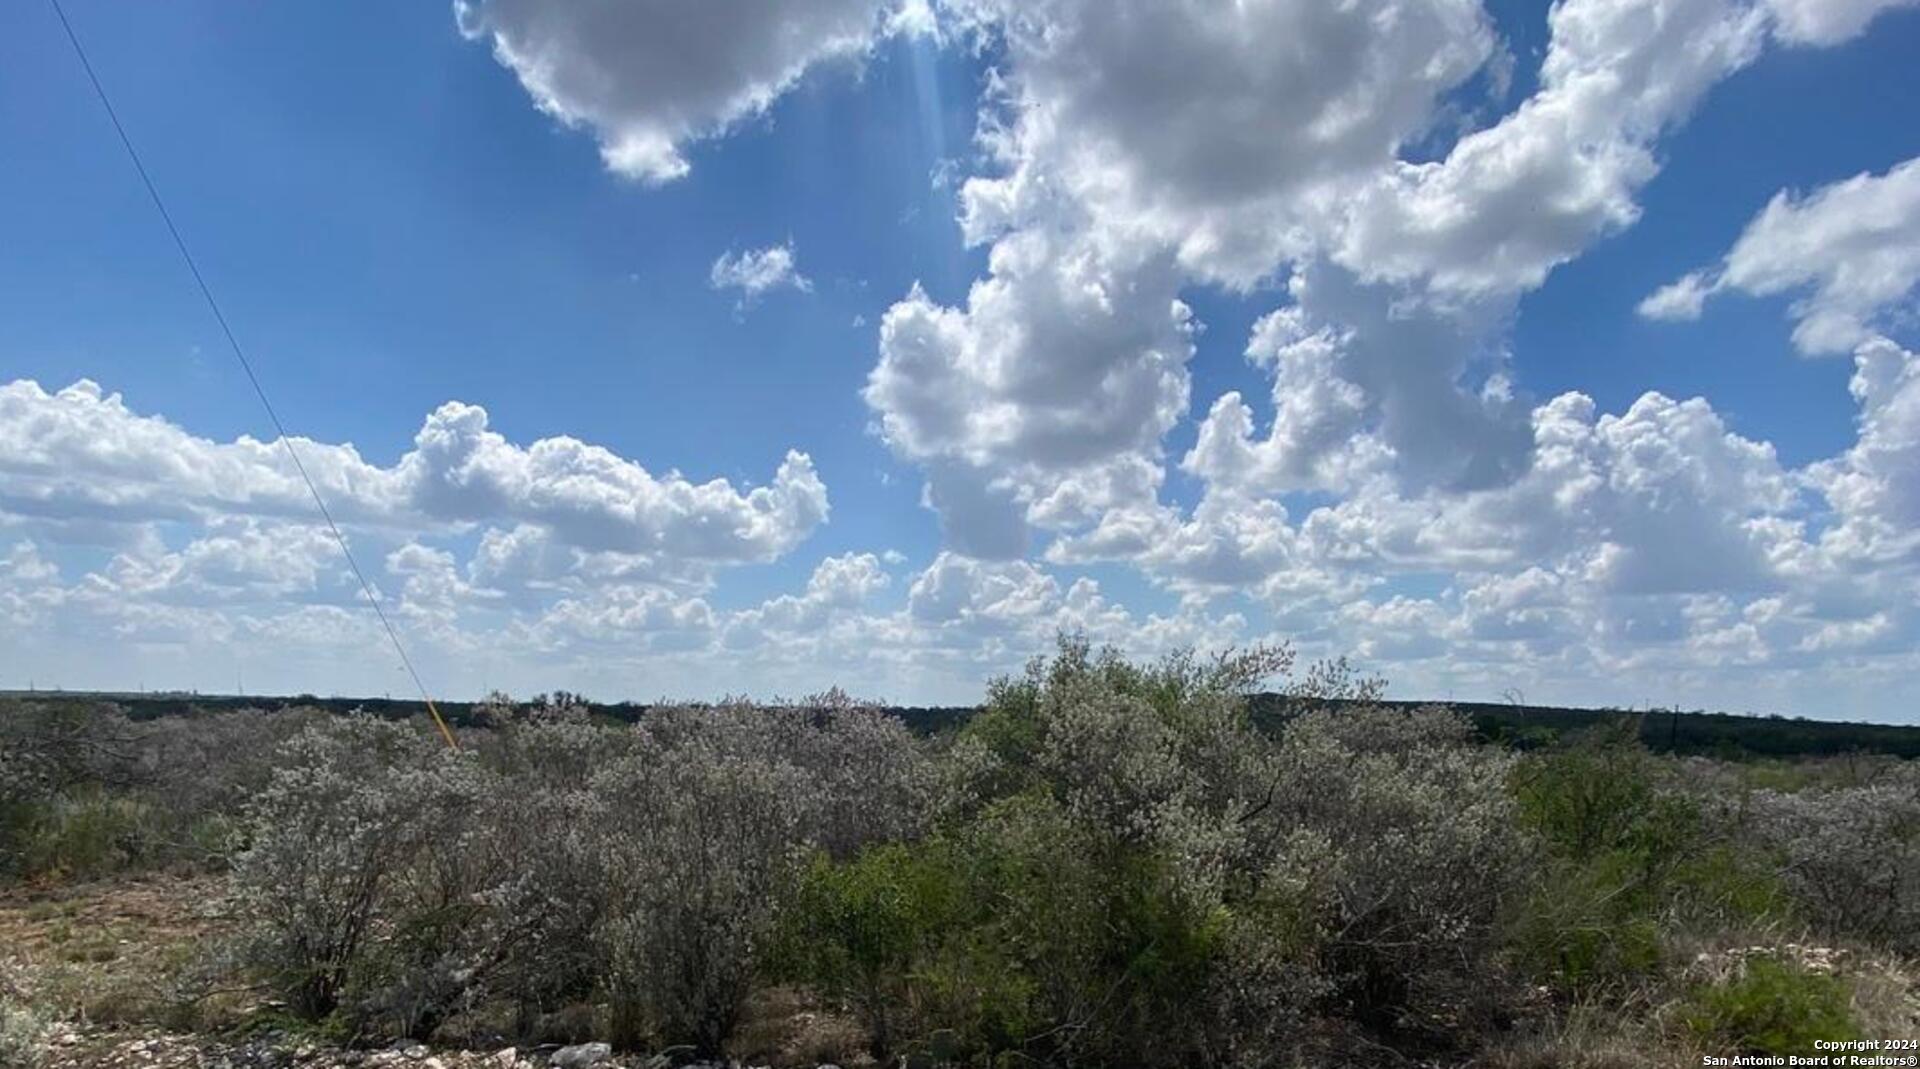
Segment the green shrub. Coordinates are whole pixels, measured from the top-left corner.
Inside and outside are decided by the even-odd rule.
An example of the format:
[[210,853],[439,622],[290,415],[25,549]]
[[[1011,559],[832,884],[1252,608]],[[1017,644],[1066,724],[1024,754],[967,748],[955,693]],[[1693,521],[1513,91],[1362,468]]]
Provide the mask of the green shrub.
[[124,872],[183,866],[220,867],[239,840],[229,833],[233,815],[266,784],[275,748],[316,715],[309,711],[191,715],[139,723],[130,722],[115,707],[99,702],[0,702],[0,877],[29,877],[45,881],[100,879]]
[[1665,962],[1664,933],[1681,927],[1702,931],[1751,930],[1788,917],[1784,891],[1771,866],[1731,845],[1700,846],[1697,852],[1658,870],[1658,878],[1650,878],[1645,853],[1619,848],[1579,861],[1563,858],[1551,859],[1540,881],[1531,889],[1514,921],[1517,951],[1529,970],[1566,994],[1622,993],[1657,973]]
[[1834,976],[1809,971],[1771,958],[1751,958],[1734,977],[1720,984],[1696,986],[1679,1014],[1682,1024],[1701,1042],[1742,1053],[1782,1055],[1811,1053],[1816,1040],[1842,1040],[1860,1037],[1850,1014],[1850,992],[1847,983]]
[[79,788],[40,804],[30,821],[22,854],[24,874],[59,879],[93,880],[136,866],[162,850],[159,820],[151,805],[140,799],[112,794],[97,788]]
[[1223,919],[1185,900],[1171,865],[1151,852],[1100,841],[1044,793],[1029,793],[990,804],[974,822],[921,843],[878,847],[845,864],[816,861],[801,880],[781,955],[791,975],[852,1006],[867,1026],[875,1056],[929,1049],[937,1033],[958,1057],[980,1065],[1013,1053],[1042,1060],[1151,1066],[1188,1064],[1200,1037],[1192,998],[1209,986]]
[[1793,901],[1774,855],[1738,841],[1703,845],[1673,868],[1670,878],[1670,896],[1682,921],[1703,928],[1760,928],[1771,922],[1789,920],[1794,916]]
[[1540,881],[1533,887],[1513,923],[1520,961],[1565,995],[1623,994],[1661,969],[1666,932],[1682,926],[1701,930],[1750,929],[1786,917],[1786,897],[1769,855],[1733,836],[1734,826],[1717,810],[1718,799],[1702,799],[1666,782],[1661,762],[1646,752],[1628,720],[1523,757],[1511,781],[1520,823],[1540,838],[1548,856]]
[[1188,1064],[1192,1039],[1191,993],[1206,988],[1215,938],[1212,916],[1184,897],[1173,865],[1154,850],[1122,847],[1086,834],[1057,803],[1038,797],[1020,797],[995,806],[968,834],[958,855],[969,898],[989,911],[967,936],[977,950],[972,957],[1006,962],[1033,997],[996,1020],[994,1010],[1013,1001],[990,987],[979,1011],[987,1036],[1011,1046],[1031,1047],[1038,1033],[1051,1033],[1041,1050],[1052,1049],[1057,1060],[1147,1066]]
[[1534,974],[1563,992],[1585,994],[1603,990],[1616,993],[1658,971],[1663,959],[1660,924],[1651,913],[1631,903],[1620,855],[1605,855],[1585,862],[1555,861],[1524,901],[1516,917],[1516,942],[1521,961]]
[[93,702],[0,702],[0,876],[55,876],[72,867],[98,875],[122,846],[113,826],[115,815],[91,802],[125,787],[134,777],[134,761],[128,745],[133,729],[116,709]]
[[0,961],[0,1065],[13,1069],[35,1069],[44,1063],[46,1052],[45,1042],[46,1022],[27,1002],[7,963]]
[[[1245,706],[1248,689],[1291,662],[1286,650],[1259,648],[1205,662],[1182,652],[1145,667],[1064,637],[1056,655],[992,686],[988,703],[946,754],[943,847],[956,884],[984,907],[924,951],[911,1001],[952,1026],[970,1057],[1017,1056],[1096,1064],[1181,1065],[1214,1059],[1236,1024],[1256,1015],[1282,1030],[1298,1022],[1304,1004],[1291,947],[1257,937],[1258,898],[1277,868],[1260,814],[1274,809],[1273,743],[1254,731]],[[1219,984],[1220,964],[1232,957],[1262,964],[1244,984]]]
[[836,864],[823,854],[815,857],[800,877],[776,954],[776,971],[852,1007],[868,1031],[870,1051],[878,1061],[889,1061],[902,1029],[911,1029],[912,973],[924,962],[928,949],[960,924],[963,892],[944,843],[878,845],[849,862]]
[[1556,854],[1581,861],[1612,850],[1659,847],[1657,809],[1664,804],[1654,782],[1653,758],[1643,749],[1632,721],[1622,721],[1569,738],[1564,744],[1528,755],[1516,768],[1513,783],[1520,821],[1540,836]]
[[[1315,1012],[1348,1014],[1387,1029],[1481,1012],[1504,991],[1496,923],[1519,889],[1527,858],[1505,786],[1511,759],[1476,743],[1466,721],[1438,709],[1407,714],[1353,706],[1309,712],[1288,722],[1277,741],[1255,732],[1246,710],[1246,688],[1289,662],[1284,651],[1258,650],[1205,663],[1180,654],[1144,668],[1065,639],[1057,656],[993,687],[988,707],[964,731],[948,757],[956,789],[946,817],[965,886],[997,907],[940,950],[947,973],[972,979],[980,961],[1004,970],[1010,980],[949,1011],[976,1049],[1112,1064],[1272,1063],[1284,1060]],[[1338,664],[1308,674],[1305,693],[1365,697],[1377,687]]]

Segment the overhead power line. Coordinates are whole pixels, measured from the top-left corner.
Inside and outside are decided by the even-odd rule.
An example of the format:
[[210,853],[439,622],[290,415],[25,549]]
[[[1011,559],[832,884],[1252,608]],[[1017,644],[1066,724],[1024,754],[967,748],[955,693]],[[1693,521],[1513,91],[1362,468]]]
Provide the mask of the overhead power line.
[[303,462],[292,440],[183,237],[115,109],[60,1],[49,1],[95,93],[174,244],[278,436],[280,442],[299,475],[385,633],[448,746],[457,750],[458,744],[414,666],[372,586],[353,555],[344,536]]

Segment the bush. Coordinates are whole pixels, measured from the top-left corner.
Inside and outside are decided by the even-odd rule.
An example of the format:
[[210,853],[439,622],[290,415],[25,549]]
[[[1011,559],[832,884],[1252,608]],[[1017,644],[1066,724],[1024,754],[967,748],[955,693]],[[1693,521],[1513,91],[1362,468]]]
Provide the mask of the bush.
[[1006,1051],[1052,1061],[1153,1066],[1185,1064],[1197,1041],[1191,996],[1208,985],[1219,919],[1191,907],[1165,861],[1148,852],[1117,849],[1090,836],[1053,800],[1038,793],[992,803],[976,822],[923,843],[879,847],[846,864],[815,861],[794,901],[785,959],[796,977],[851,1005],[869,1029],[872,1053],[881,1059],[905,1049],[927,1053],[936,1041],[952,1046],[954,1056],[984,1062]]
[[1273,764],[1273,802],[1257,820],[1262,851],[1317,908],[1326,939],[1322,953],[1334,993],[1347,1012],[1378,1027],[1431,1031],[1485,1014],[1504,993],[1504,972],[1498,960],[1500,923],[1522,892],[1531,861],[1506,788],[1513,758],[1474,743],[1469,722],[1440,708],[1411,712],[1352,709],[1309,713],[1286,726]]
[[269,784],[249,810],[250,845],[236,860],[235,885],[242,914],[250,921],[244,956],[299,1014],[314,1020],[342,1011],[361,1024],[383,1018],[404,1034],[425,1034],[497,955],[491,945],[500,926],[486,908],[495,888],[476,848],[476,810],[491,794],[483,773],[471,760],[445,751],[403,725],[355,717],[314,726],[284,746]]
[[331,715],[311,707],[268,712],[225,712],[172,717],[136,724],[137,796],[154,801],[166,820],[163,831],[167,838],[166,861],[180,860],[199,865],[221,865],[237,842],[228,836],[236,815],[269,784],[280,748],[302,731],[331,719]]
[[[1185,894],[1168,859],[1156,851],[1130,848],[1092,834],[1058,803],[1043,796],[1025,795],[996,804],[965,832],[953,857],[968,901],[985,907],[929,972],[961,1003],[942,1016],[948,1021],[977,1022],[973,1029],[985,1048],[1051,1051],[1056,1061],[1164,1066],[1186,1064],[1195,1041],[1192,994],[1206,989],[1215,936],[1210,912]],[[1005,977],[995,977],[982,966],[992,966]]]
[[927,819],[928,763],[902,726],[839,695],[799,706],[656,709],[635,728],[595,725],[574,707],[509,720],[458,755],[406,725],[363,719],[316,723],[284,746],[248,817],[234,878],[248,926],[244,958],[304,1019],[336,1019],[352,1032],[427,1037],[460,1012],[511,1009],[516,1031],[532,1032],[546,1014],[599,1000],[620,1043],[689,1043],[717,1055],[757,978],[767,941],[807,848],[849,857],[871,840],[915,832]]
[[[499,700],[453,754],[421,725],[311,714],[229,714],[131,725],[108,708],[49,706],[1,723],[0,842],[12,871],[75,879],[155,865],[231,866],[241,928],[232,956],[286,1005],[278,1019],[343,1042],[488,1034],[696,1049],[705,1058],[845,1042],[857,1028],[873,1058],[968,1065],[1278,1066],[1301,1063],[1326,1043],[1376,1045],[1440,1060],[1514,1022],[1507,1064],[1548,1064],[1635,1007],[1673,1005],[1653,1026],[1757,1050],[1845,1027],[1845,985],[1757,959],[1726,983],[1693,986],[1665,969],[1677,947],[1726,945],[1792,921],[1908,953],[1920,944],[1920,776],[1884,763],[1835,761],[1805,773],[1653,757],[1627,725],[1518,754],[1481,744],[1461,716],[1380,709],[1377,683],[1334,661],[1287,685],[1286,715],[1257,731],[1245,699],[1263,677],[1292,667],[1284,648],[1138,664],[1067,638],[1054,656],[992,686],[988,706],[953,733],[928,741],[838,691],[786,704],[653,708],[633,727],[595,719],[568,695],[523,710]],[[0,998],[6,1036],[31,1036],[34,1020]],[[1553,1038],[1571,1006],[1590,1022]],[[813,1039],[791,1024],[818,1009]]]
[[[479,992],[500,998],[513,1015],[507,1026],[517,1034],[534,1035],[544,1014],[573,1010],[595,997],[603,971],[596,941],[607,885],[603,877],[608,856],[600,844],[608,830],[600,805],[587,782],[575,782],[564,773],[553,776],[499,776],[497,790],[475,817],[483,823],[477,846],[479,871],[492,874],[485,882],[489,914],[512,924],[496,938],[494,951],[480,980]],[[628,732],[587,729],[603,737],[606,748],[616,751]],[[577,1041],[596,1037],[581,1033]]]
[[0,1065],[15,1069],[35,1069],[44,1063],[46,1052],[45,1044],[46,1022],[26,1001],[25,994],[5,963],[0,963]]
[[1920,776],[1905,770],[1870,786],[1784,794],[1764,791],[1755,793],[1751,811],[1756,837],[1779,853],[1784,862],[1782,879],[1803,917],[1828,934],[1875,943],[1906,953],[1920,952]]
[[1582,863],[1555,858],[1519,908],[1514,935],[1522,962],[1538,977],[1566,995],[1618,994],[1660,970],[1665,956],[1659,919],[1651,912],[1629,900],[1634,877],[1619,855],[1609,855]]
[[[1252,729],[1244,704],[1247,688],[1289,661],[1284,651],[1257,650],[1204,663],[1182,654],[1143,668],[1069,638],[1054,658],[993,686],[989,706],[963,730],[944,761],[940,832],[909,852],[886,851],[811,877],[821,902],[797,915],[810,929],[810,980],[856,1004],[884,1050],[902,1019],[954,1027],[961,1050],[986,1061],[1001,1053],[1094,1064],[1264,1064],[1284,1059],[1315,1009],[1332,1009],[1396,1028],[1423,1014],[1466,1012],[1500,989],[1496,921],[1519,887],[1527,852],[1512,823],[1505,757],[1475,745],[1465,721],[1436,711],[1410,715],[1369,710],[1311,713],[1290,723],[1277,745]],[[1313,692],[1371,694],[1373,686],[1337,664],[1310,677]],[[988,905],[956,913],[926,887],[960,887],[959,900]]]
[[1221,1015],[1194,1012],[1194,994],[1212,991],[1216,965],[1233,918],[1223,896],[1245,839],[1246,796],[1268,743],[1251,729],[1244,707],[1244,690],[1286,660],[1284,653],[1263,649],[1206,663],[1182,654],[1143,668],[1069,638],[1051,661],[1036,661],[1023,676],[995,682],[988,705],[947,749],[936,773],[934,834],[923,841],[877,849],[839,865],[817,860],[801,884],[783,956],[800,977],[853,1006],[867,1025],[875,1054],[929,1050],[936,1034],[961,1057],[982,1065],[1004,1055],[1093,1064],[1186,1065],[1212,1047]]
[[94,880],[131,868],[156,851],[156,844],[162,839],[161,820],[151,805],[140,798],[109,793],[97,787],[76,788],[34,806],[24,820],[19,857],[24,873],[57,880]]
[[1656,789],[1652,758],[1639,741],[1637,725],[1624,718],[1614,724],[1577,735],[1558,747],[1533,754],[1515,768],[1514,788],[1519,818],[1539,835],[1560,856],[1583,862],[1610,851],[1629,849],[1646,855],[1655,866],[1669,860],[1668,844],[1657,839],[1663,830],[1658,809],[1667,803]]
[[719,711],[678,710],[648,717],[636,753],[594,780],[602,832],[596,839],[605,906],[596,931],[614,1016],[614,1040],[626,1046],[649,1038],[667,1043],[691,1042],[702,1055],[717,1055],[738,1020],[786,884],[799,861],[803,815],[813,786],[799,769],[777,758],[764,728],[742,709]]
[[133,724],[110,705],[78,701],[0,703],[0,875],[45,880],[100,879],[122,872],[179,866],[218,867],[235,845],[232,815],[265,785],[277,746],[317,715],[310,711],[197,715]]
[[1547,854],[1542,874],[1517,917],[1515,932],[1521,957],[1534,973],[1567,995],[1620,994],[1658,972],[1665,958],[1663,932],[1683,926],[1707,930],[1756,927],[1785,916],[1784,894],[1767,856],[1737,838],[1718,797],[1700,798],[1666,781],[1665,765],[1644,750],[1632,721],[1622,721],[1521,759],[1512,778],[1519,822],[1539,837]]
[[1752,1054],[1807,1055],[1816,1041],[1860,1038],[1849,1012],[1850,994],[1847,984],[1837,977],[1814,972],[1771,958],[1749,958],[1735,976],[1721,983],[1696,986],[1679,1012],[1682,1024],[1698,1039],[1719,1049]]
[[[0,876],[20,877],[46,874],[51,870],[70,866],[61,851],[59,803],[69,791],[85,791],[96,795],[126,786],[135,774],[131,726],[117,710],[99,704],[76,702],[10,702],[0,706]],[[77,845],[105,852],[109,846],[83,836]],[[98,855],[81,859],[79,867],[92,867],[102,859]]]
[[889,1061],[902,1031],[918,1029],[912,977],[930,945],[957,927],[964,889],[957,885],[953,863],[937,845],[890,843],[872,848],[855,859],[838,865],[826,854],[816,854],[801,874],[772,960],[776,973],[812,986],[820,994],[851,1007],[867,1031],[869,1052],[877,1061]]

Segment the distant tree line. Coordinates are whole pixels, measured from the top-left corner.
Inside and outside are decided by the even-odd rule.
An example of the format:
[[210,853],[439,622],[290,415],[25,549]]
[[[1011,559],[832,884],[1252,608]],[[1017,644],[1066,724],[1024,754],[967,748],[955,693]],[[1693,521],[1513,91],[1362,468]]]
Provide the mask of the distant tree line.
[[[1468,720],[1478,738],[1524,750],[1624,719],[1634,722],[1641,744],[1653,752],[1685,755],[1786,758],[1857,753],[1920,758],[1920,724],[1906,725],[1832,721],[1674,709],[1633,710],[1544,706],[1519,703],[1449,702],[1443,704]],[[79,701],[94,697],[114,703],[133,721],[220,711],[318,709],[336,713],[359,712],[392,720],[425,715],[425,706],[417,700],[382,698],[224,696],[173,694],[63,695]],[[655,707],[682,707],[689,703],[596,702],[565,690],[516,701],[501,694],[475,702],[438,702],[439,711],[456,727],[484,727],[489,711],[504,704],[523,710],[562,705],[606,721],[634,724]],[[877,710],[900,720],[914,733],[928,735],[955,730],[980,712],[980,706],[875,706]],[[1291,717],[1326,702],[1305,703],[1297,694],[1262,692],[1247,696],[1252,721],[1264,731],[1275,731]],[[1367,704],[1405,710],[1428,707],[1437,703],[1378,699]]]

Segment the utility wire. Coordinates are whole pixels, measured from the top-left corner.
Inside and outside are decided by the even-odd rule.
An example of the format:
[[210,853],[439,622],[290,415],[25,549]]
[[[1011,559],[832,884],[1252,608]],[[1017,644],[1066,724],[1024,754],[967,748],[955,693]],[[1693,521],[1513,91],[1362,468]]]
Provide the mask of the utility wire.
[[317,487],[300,458],[292,440],[166,206],[121,121],[59,0],[49,1],[98,98],[188,270],[277,433],[280,442],[307,489],[405,669],[417,689],[448,747],[458,750],[458,744],[420,677],[367,577],[358,564]]

